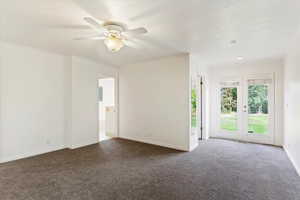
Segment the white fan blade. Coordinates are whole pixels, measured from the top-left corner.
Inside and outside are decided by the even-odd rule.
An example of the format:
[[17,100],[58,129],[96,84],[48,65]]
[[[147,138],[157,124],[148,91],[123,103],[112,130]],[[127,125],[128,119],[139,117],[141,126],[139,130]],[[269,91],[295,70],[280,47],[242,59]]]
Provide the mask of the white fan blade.
[[46,27],[45,28],[57,29],[72,30],[89,30],[90,28],[90,26],[86,25],[66,25],[60,24],[62,25],[53,25],[43,26],[42,28]]
[[126,40],[128,39],[124,40],[123,39],[124,44],[129,47],[136,48],[134,49],[140,48],[137,43],[136,43],[131,40]]
[[100,35],[96,35],[98,36],[92,36],[82,37],[74,38],[74,40],[103,40],[107,37]]
[[101,24],[92,18],[90,17],[86,17],[84,18],[83,18],[90,26],[92,28],[99,32],[101,32],[105,31],[105,30]]
[[142,28],[130,29],[126,31],[122,33],[125,33],[123,34],[130,36],[135,35],[144,34],[148,32],[145,28],[141,27]]

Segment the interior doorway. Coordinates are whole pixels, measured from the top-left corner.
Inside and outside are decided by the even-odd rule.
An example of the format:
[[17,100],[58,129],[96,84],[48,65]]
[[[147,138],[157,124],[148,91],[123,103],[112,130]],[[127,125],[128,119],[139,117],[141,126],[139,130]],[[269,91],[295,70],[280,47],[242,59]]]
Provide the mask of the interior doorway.
[[249,76],[224,79],[219,82],[218,95],[218,115],[217,119],[218,137],[234,139],[251,142],[270,144],[274,144],[274,97],[273,74],[265,74],[261,75]]
[[108,78],[102,78],[98,80],[99,95],[98,108],[99,112],[98,116],[99,122],[99,141],[101,141],[109,139],[116,136],[116,100],[115,96],[116,92],[115,88],[116,86],[115,82],[115,78],[111,77],[106,77]]

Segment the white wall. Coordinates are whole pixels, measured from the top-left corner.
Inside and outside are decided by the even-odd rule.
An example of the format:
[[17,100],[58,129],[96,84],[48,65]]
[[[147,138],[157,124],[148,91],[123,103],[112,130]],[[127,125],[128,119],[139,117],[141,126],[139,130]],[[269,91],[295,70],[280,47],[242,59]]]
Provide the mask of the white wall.
[[98,109],[97,105],[98,101],[97,96],[98,78],[104,74],[108,76],[117,76],[117,70],[82,58],[58,55],[29,47],[19,45],[0,42],[0,162],[4,162],[35,155],[68,147],[73,148],[98,142]]
[[72,59],[72,110],[71,129],[69,133],[70,144],[69,148],[75,148],[99,142],[99,135],[98,128],[99,130],[98,109],[98,81],[99,77],[105,75],[115,77],[117,76],[117,71],[109,67],[101,65],[96,63],[82,58],[74,57]]
[[[285,96],[284,103],[285,107],[284,108],[284,135],[285,133],[284,142],[284,147],[290,158],[297,170],[300,176],[300,124],[299,126],[300,118],[300,105],[299,101],[300,97],[300,48],[296,46],[290,48],[288,52],[287,56],[285,60],[284,75],[284,89],[285,93],[284,98]],[[300,40],[296,40],[295,44],[298,45]]]
[[219,107],[214,105],[218,105],[218,99],[216,91],[220,78],[229,77],[235,77],[251,75],[263,74],[270,73],[274,73],[275,77],[275,100],[276,104],[275,111],[275,116],[274,125],[275,123],[274,144],[276,145],[283,146],[283,63],[282,59],[267,59],[265,60],[251,61],[249,62],[245,61],[232,64],[227,64],[215,66],[209,68],[210,88],[210,97],[211,101],[210,110],[210,122],[211,129],[210,136],[216,136],[218,131],[217,127],[218,111]]
[[71,136],[70,138],[71,144],[70,148],[74,148],[91,144],[98,142],[98,108],[97,101],[98,97],[97,89],[98,67],[95,63],[82,59],[73,56],[72,61],[72,103]]
[[68,58],[66,57],[41,51],[27,47],[19,46],[5,43],[1,43],[1,75],[0,79],[1,87],[1,133],[0,137],[1,162],[7,161],[64,148],[64,128],[65,112],[64,107],[66,102],[64,100],[64,77],[65,75],[64,66],[68,64]]
[[184,150],[189,150],[189,115],[189,55],[181,55],[162,58],[155,60],[120,67],[120,137],[169,147]]

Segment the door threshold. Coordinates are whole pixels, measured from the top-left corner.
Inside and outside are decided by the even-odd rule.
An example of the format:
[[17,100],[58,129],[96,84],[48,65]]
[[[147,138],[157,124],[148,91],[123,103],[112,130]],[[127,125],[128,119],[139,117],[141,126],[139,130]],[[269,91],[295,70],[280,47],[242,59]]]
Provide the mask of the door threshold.
[[264,145],[270,146],[284,148],[280,145],[278,145],[272,144],[262,143],[247,141],[236,139],[227,138],[217,137],[209,137],[209,139],[220,139],[224,140],[233,141],[241,143],[255,144]]

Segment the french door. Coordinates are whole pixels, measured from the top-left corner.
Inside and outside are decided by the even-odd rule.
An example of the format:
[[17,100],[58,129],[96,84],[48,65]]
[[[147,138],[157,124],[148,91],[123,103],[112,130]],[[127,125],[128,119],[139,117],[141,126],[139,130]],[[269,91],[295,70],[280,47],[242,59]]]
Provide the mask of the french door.
[[274,143],[274,87],[273,85],[274,79],[272,74],[266,74],[262,75],[257,75],[233,78],[222,79],[219,83],[218,94],[219,109],[217,126],[218,126],[217,136],[219,137],[259,143],[272,144]]

